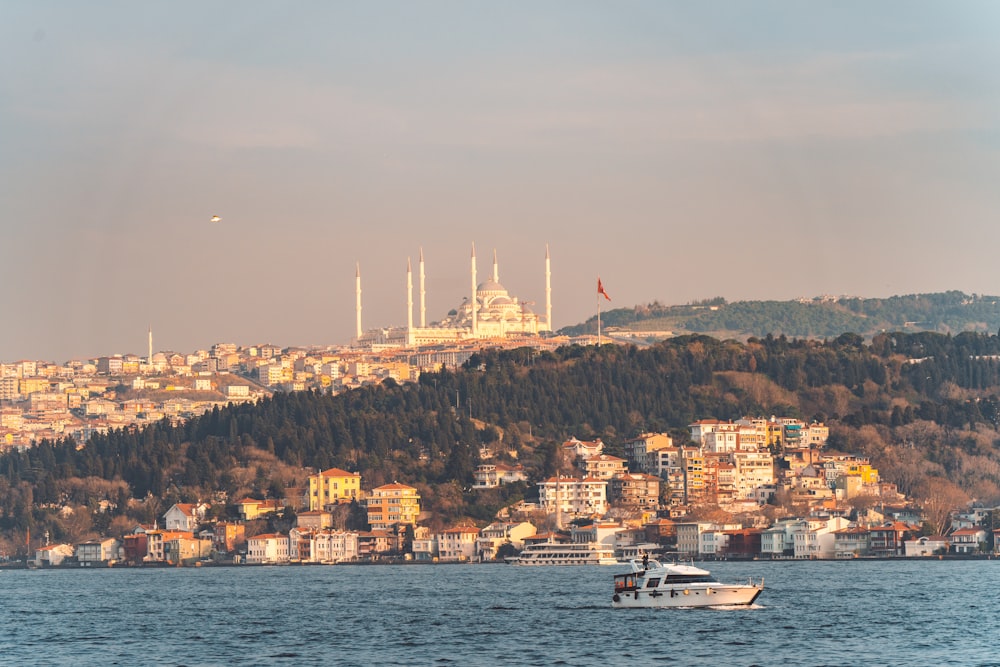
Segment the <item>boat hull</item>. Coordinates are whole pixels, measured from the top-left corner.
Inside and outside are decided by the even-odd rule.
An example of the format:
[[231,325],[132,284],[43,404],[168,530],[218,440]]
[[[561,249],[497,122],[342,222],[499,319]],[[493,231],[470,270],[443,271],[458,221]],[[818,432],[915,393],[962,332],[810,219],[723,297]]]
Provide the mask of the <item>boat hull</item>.
[[612,604],[613,608],[680,608],[726,606],[751,606],[763,590],[761,586],[714,583],[710,585],[671,585],[654,588],[629,590],[617,592],[613,595]]

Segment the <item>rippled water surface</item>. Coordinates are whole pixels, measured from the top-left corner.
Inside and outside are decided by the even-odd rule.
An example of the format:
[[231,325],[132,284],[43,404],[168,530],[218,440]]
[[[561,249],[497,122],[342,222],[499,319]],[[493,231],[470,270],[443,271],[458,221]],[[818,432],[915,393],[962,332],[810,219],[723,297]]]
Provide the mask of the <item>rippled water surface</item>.
[[752,609],[611,610],[612,576],[620,566],[523,568],[503,565],[322,566],[20,571],[0,571],[0,664],[53,665],[693,665],[962,665],[1000,665],[1000,561],[897,561],[712,563],[708,566],[721,581],[765,576],[765,591]]

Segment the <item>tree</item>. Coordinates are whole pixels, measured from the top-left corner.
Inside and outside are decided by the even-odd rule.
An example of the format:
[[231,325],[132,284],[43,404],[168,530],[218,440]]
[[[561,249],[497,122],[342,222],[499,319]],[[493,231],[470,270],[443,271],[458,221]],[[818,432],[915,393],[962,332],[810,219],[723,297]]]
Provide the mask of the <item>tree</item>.
[[938,536],[946,533],[950,525],[950,519],[953,512],[967,505],[970,500],[969,495],[954,483],[942,477],[929,477],[920,486],[915,494],[916,498],[923,510],[925,520],[933,529]]

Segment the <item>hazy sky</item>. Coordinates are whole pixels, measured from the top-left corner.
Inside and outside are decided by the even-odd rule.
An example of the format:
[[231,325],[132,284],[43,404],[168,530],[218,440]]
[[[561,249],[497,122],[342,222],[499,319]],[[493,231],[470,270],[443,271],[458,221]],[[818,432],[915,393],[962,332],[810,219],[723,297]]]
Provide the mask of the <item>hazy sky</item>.
[[30,1],[4,0],[0,13],[0,361],[35,358],[57,361],[120,352],[146,353],[146,327],[152,325],[156,350],[190,351],[217,343],[299,345],[348,343],[355,331],[355,263],[362,265],[364,328],[406,324],[406,261],[425,251],[428,320],[437,320],[469,294],[469,251],[475,242],[482,281],[497,249],[502,284],[544,314],[544,251],[550,245],[555,328],[577,323],[595,314],[597,275],[614,300],[603,309],[658,301],[671,304],[718,296],[733,300],[844,294],[874,297],[950,290],[1000,295],[1000,2],[776,2],[602,1],[480,2]]

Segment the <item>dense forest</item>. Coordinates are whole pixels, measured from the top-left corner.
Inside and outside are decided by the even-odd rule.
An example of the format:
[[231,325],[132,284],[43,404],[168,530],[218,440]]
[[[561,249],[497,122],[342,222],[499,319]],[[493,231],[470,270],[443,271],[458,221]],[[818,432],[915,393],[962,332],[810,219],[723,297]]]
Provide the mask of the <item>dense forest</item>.
[[[643,348],[622,345],[570,346],[548,353],[528,347],[510,351],[483,350],[459,370],[425,373],[417,383],[380,385],[333,395],[314,392],[280,393],[254,404],[230,405],[173,427],[167,420],[147,428],[118,430],[92,438],[84,447],[72,441],[48,442],[0,457],[0,531],[13,543],[28,531],[51,530],[54,539],[112,532],[137,521],[151,522],[175,501],[211,500],[217,512],[244,495],[279,498],[316,470],[334,466],[361,473],[365,489],[396,480],[415,486],[440,525],[464,518],[487,522],[502,505],[535,492],[533,482],[556,471],[558,445],[570,437],[603,439],[610,453],[621,453],[623,440],[647,431],[665,431],[684,441],[689,422],[705,418],[734,419],[746,415],[780,415],[825,422],[831,427],[830,448],[870,456],[885,478],[913,498],[946,484],[954,497],[1000,502],[1000,337],[971,331],[954,336],[927,332],[878,334],[868,343],[858,334],[843,334],[831,340],[792,339],[770,335],[741,342],[698,335],[681,336]],[[469,490],[482,446],[489,446],[502,461],[520,461],[531,474],[531,482],[485,493]],[[89,512],[66,517],[65,506],[86,508]]]
[[[887,331],[958,333],[965,331],[996,332],[1000,326],[1000,296],[966,295],[958,290],[943,293],[919,294],[878,298],[844,297],[789,301],[745,301],[729,303],[720,297],[680,306],[666,306],[656,303],[630,308],[613,309],[601,315],[602,325],[608,328],[620,328],[632,331],[673,331],[677,333],[698,333],[742,339],[752,336],[761,337],[769,333],[798,338],[836,337],[844,331],[856,332],[869,340],[876,334]],[[579,325],[565,328],[561,332],[571,335],[597,332],[596,316]]]

